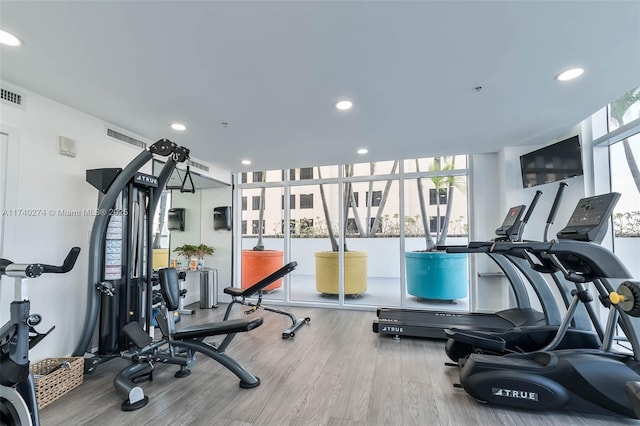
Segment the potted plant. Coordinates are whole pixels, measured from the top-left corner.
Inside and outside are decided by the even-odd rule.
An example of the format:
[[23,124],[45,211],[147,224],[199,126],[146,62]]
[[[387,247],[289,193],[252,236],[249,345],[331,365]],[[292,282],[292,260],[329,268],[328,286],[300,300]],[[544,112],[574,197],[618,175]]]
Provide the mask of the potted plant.
[[[426,242],[426,250],[405,253],[407,286],[408,293],[414,296],[427,299],[440,299],[453,301],[467,296],[468,285],[467,260],[467,254],[452,254],[437,250],[437,246],[443,246],[446,242],[453,203],[454,191],[458,184],[455,176],[435,176],[430,179],[435,189],[436,213],[435,229],[430,229],[426,208],[422,178],[417,178],[418,193],[421,212],[421,216]],[[448,171],[455,169],[455,156],[449,158],[436,157],[429,170],[433,172]],[[446,209],[444,215],[441,214],[441,198],[443,194],[446,202]],[[415,164],[419,172],[418,159]],[[435,241],[431,234],[433,230],[435,234]]]
[[[262,186],[260,194],[260,200],[258,226],[258,240],[255,246],[250,250],[242,250],[241,269],[242,274],[241,279],[241,288],[247,288],[276,271],[283,266],[284,252],[280,250],[265,250],[263,239],[264,229],[263,222],[264,218],[265,198],[266,187]],[[265,287],[264,291],[270,291],[282,287],[282,278]],[[261,172],[261,182],[266,182],[266,171]]]
[[[332,251],[315,252],[316,270],[316,291],[326,294],[339,294],[339,247],[335,230],[332,225],[325,193],[324,186],[320,183],[320,193]],[[391,186],[391,181],[388,181],[383,192],[376,214],[371,222],[371,216],[373,185],[371,181],[368,193],[369,199],[367,203],[367,218],[363,224],[356,206],[355,197],[351,182],[345,183],[342,217],[342,236],[347,234],[347,222],[350,207],[352,211],[356,231],[362,238],[373,237],[380,228],[382,215]],[[367,288],[367,251],[348,251],[345,240],[344,253],[344,294],[349,295],[357,295],[365,292]],[[345,177],[353,177],[354,165],[345,165]],[[395,173],[399,161],[394,161],[391,173]],[[375,174],[375,163],[370,163],[371,175]],[[318,177],[322,179],[320,168],[318,166]]]
[[184,244],[184,245],[177,247],[172,251],[176,252],[179,256],[183,256],[187,260],[187,264],[190,270],[201,270],[204,265],[204,257],[207,255],[213,255],[215,251],[214,247],[204,244],[194,245],[188,244]]

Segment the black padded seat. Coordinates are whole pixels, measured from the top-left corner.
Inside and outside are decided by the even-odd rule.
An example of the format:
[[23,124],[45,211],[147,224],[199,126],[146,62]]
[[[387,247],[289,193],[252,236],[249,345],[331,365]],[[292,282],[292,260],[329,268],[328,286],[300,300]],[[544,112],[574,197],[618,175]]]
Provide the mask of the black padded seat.
[[288,274],[297,267],[297,262],[293,261],[285,265],[268,276],[256,283],[245,289],[236,287],[226,287],[223,292],[234,297],[250,297],[262,290],[270,284]]
[[210,336],[225,334],[229,334],[249,331],[262,325],[263,321],[261,316],[250,321],[245,320],[247,319],[236,319],[213,323],[200,324],[189,326],[176,330],[172,336],[174,340],[179,340],[195,338],[202,338]]
[[243,288],[233,287],[227,287],[224,289],[224,293],[237,297],[243,296],[244,289]]

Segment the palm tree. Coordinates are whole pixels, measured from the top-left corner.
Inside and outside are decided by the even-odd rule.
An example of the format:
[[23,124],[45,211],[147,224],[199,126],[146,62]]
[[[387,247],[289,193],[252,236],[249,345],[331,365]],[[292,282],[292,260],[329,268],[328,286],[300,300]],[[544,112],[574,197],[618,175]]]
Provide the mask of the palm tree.
[[[610,113],[611,117],[615,122],[618,127],[623,126],[623,118],[631,106],[640,101],[640,86],[626,93],[620,98],[610,104]],[[625,154],[630,171],[637,189],[640,193],[640,172],[629,143],[628,137],[622,141]]]
[[[436,191],[436,218],[435,241],[432,237],[427,214],[423,187],[422,178],[417,179],[418,192],[423,228],[425,232],[426,246],[427,251],[433,251],[437,246],[445,244],[448,233],[448,226],[450,221],[453,203],[454,188],[460,186],[455,176],[435,176],[430,179]],[[455,169],[455,156],[451,156],[449,160],[448,157],[440,157],[435,157],[433,164],[429,167],[429,171],[434,172],[450,171]],[[440,193],[446,189],[447,201],[444,220],[440,220],[441,214]],[[416,158],[416,170],[420,173],[419,163]]]

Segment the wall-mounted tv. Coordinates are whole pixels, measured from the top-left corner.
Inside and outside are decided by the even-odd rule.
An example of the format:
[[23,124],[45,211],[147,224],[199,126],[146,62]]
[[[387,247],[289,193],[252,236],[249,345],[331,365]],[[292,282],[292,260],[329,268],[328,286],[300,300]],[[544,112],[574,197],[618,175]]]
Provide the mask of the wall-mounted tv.
[[523,184],[525,188],[531,187],[583,175],[582,161],[580,143],[578,135],[572,137],[521,156],[520,160]]

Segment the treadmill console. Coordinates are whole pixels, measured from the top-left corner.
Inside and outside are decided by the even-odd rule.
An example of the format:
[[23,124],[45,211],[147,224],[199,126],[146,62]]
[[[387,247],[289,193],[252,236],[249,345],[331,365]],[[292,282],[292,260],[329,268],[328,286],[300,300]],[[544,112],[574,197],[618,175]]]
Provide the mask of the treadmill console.
[[517,236],[521,225],[522,217],[524,213],[526,206],[524,205],[520,205],[511,208],[502,223],[500,227],[495,230],[496,235],[502,238],[509,240],[514,240]]
[[608,220],[613,210],[621,195],[615,192],[605,194],[581,199],[578,203],[566,227],[557,233],[557,238],[560,239],[593,242],[599,245],[606,235]]

